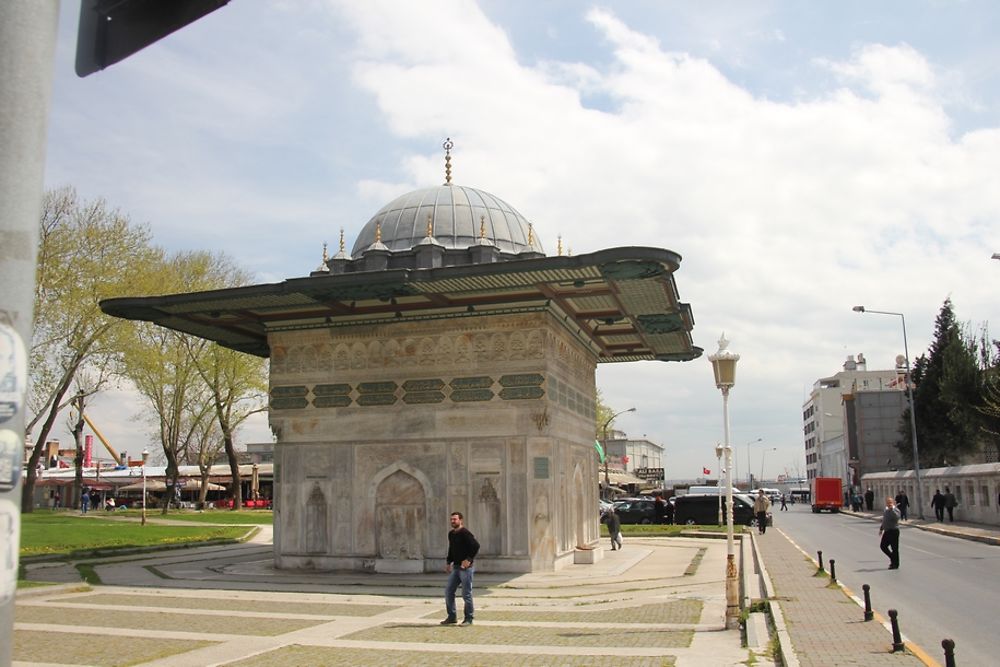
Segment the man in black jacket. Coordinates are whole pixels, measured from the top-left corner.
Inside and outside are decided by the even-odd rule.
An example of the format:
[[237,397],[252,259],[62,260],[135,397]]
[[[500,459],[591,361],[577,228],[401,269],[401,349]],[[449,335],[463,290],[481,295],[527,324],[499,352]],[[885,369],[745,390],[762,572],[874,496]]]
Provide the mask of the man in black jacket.
[[475,537],[464,525],[464,516],[459,512],[453,512],[450,516],[451,529],[448,534],[449,544],[445,570],[448,574],[445,595],[447,618],[440,624],[449,625],[457,623],[457,613],[455,599],[455,594],[460,584],[463,590],[464,614],[463,626],[469,626],[473,624],[474,609],[472,591],[474,569],[473,564],[480,547]]

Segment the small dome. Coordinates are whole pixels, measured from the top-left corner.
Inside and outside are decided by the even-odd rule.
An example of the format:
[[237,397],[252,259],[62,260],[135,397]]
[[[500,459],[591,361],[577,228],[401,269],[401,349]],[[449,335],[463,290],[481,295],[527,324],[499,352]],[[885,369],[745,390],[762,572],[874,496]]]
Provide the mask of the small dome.
[[380,242],[391,251],[405,251],[416,247],[427,235],[428,214],[432,217],[434,239],[447,249],[465,249],[477,244],[480,238],[480,219],[484,217],[485,235],[502,253],[515,255],[526,251],[545,253],[536,232],[529,230],[529,223],[523,216],[504,201],[486,192],[472,188],[454,185],[443,185],[414,191],[396,198],[376,213],[359,233],[352,251],[352,258],[358,258],[376,241],[376,226],[380,224]]

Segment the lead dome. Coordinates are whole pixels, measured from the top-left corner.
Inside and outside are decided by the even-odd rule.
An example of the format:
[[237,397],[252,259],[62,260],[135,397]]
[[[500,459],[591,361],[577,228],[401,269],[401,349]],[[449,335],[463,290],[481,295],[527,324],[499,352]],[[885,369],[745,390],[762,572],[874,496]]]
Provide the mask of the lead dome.
[[371,218],[358,235],[351,253],[352,258],[358,259],[379,240],[385,248],[392,252],[408,251],[428,241],[428,221],[433,241],[447,249],[466,249],[488,240],[504,255],[518,255],[525,252],[545,254],[538,236],[525,217],[503,200],[485,191],[469,187],[449,184],[420,189],[400,196],[388,203]]

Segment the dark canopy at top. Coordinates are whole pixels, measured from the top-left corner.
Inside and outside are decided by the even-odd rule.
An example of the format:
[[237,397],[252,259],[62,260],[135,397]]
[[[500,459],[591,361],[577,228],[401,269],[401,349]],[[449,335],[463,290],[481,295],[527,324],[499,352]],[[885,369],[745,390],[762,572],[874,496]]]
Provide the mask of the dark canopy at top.
[[146,321],[217,342],[226,347],[268,358],[268,332],[317,327],[336,327],[430,319],[474,317],[502,313],[550,311],[603,362],[650,360],[683,361],[697,358],[703,351],[692,343],[693,316],[689,304],[681,303],[673,276],[681,257],[666,249],[643,247],[619,247],[577,256],[536,257],[502,262],[414,269],[405,268],[312,276],[268,284],[175,295],[111,299],[100,302],[104,313],[128,319]]

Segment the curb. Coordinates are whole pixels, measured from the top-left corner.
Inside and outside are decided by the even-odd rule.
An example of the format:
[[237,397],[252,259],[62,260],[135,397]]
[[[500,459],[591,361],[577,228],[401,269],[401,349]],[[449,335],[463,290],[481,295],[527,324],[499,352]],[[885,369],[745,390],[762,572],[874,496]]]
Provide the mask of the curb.
[[759,575],[765,599],[768,601],[768,606],[775,629],[780,651],[780,660],[783,667],[801,667],[786,625],[780,606],[774,599],[775,593],[771,579],[758,549],[757,540],[752,531],[749,532],[750,538],[755,560],[759,569]]
[[[940,527],[935,524],[917,524],[907,522],[905,526],[946,536],[998,546],[1000,546],[1000,536],[992,535],[979,535]],[[839,513],[875,522],[881,521],[879,517],[842,509]]]

